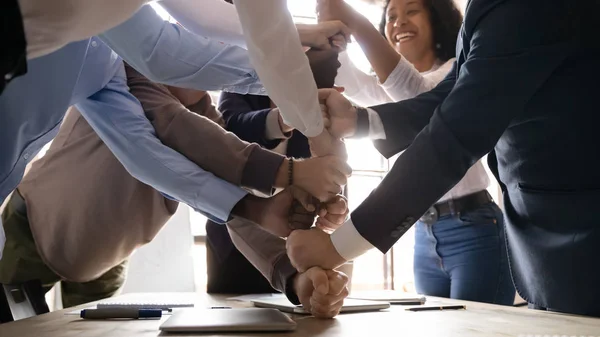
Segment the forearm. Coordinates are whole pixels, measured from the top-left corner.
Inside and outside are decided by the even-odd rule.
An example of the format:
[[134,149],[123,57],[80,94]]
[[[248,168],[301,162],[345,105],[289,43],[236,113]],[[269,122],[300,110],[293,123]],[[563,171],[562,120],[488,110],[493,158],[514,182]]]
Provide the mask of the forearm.
[[427,126],[436,108],[443,103],[454,87],[456,79],[452,70],[448,77],[432,90],[416,97],[408,100],[371,107],[378,115],[385,130],[385,140],[378,140],[374,142],[375,147],[381,154],[388,158],[404,150],[408,147],[423,128]]
[[124,69],[121,75],[116,76],[105,88],[78,104],[77,107],[92,127],[132,176],[177,200],[181,201],[219,221],[227,221],[234,206],[248,193],[238,187],[217,178],[212,174],[203,170],[180,154],[161,143],[156,137],[154,129],[144,114],[142,108],[137,100],[127,89]]
[[252,144],[242,141],[233,134],[226,131],[218,125],[204,117],[196,115],[190,112],[182,112],[169,121],[159,120],[154,123],[159,138],[166,145],[181,153],[202,168],[235,185],[258,190],[269,195],[276,184],[277,173],[284,160],[283,156],[262,148],[256,144]]
[[266,94],[251,64],[246,51],[241,48],[224,44],[218,41],[213,41],[196,35],[176,25],[163,20],[150,6],[146,4],[133,17],[122,24],[100,35],[104,42],[122,57],[133,67],[154,82],[164,83],[175,86],[208,91],[213,90],[223,90],[245,94],[250,93],[262,95]]
[[227,225],[232,241],[236,247],[261,273],[270,283],[273,288],[286,293],[288,280],[296,274],[296,270],[292,266],[286,254],[285,240],[275,236],[263,230],[255,224],[239,220],[232,220]]
[[291,16],[284,0],[266,0],[258,2],[253,0],[234,1],[242,24],[250,58],[265,87],[274,103],[279,107],[285,123],[298,130],[310,138],[319,135],[323,132],[323,122],[319,104],[316,84]]
[[385,82],[389,76],[396,67],[402,56],[393,49],[388,42],[372,24],[364,17],[360,16],[354,20],[354,23],[351,27],[354,36],[365,54],[377,76],[380,82]]
[[245,48],[246,45],[242,29],[237,12],[234,6],[222,0],[169,0],[167,1],[161,1],[160,5],[168,11],[170,15],[187,29],[196,34],[202,36],[215,40]]
[[261,148],[255,144],[248,144],[203,115],[209,112],[217,113],[211,103],[209,97],[204,97],[196,106],[197,111],[193,112],[189,110],[163,85],[152,82],[126,64],[126,70],[130,91],[140,102],[148,119],[152,122],[158,137],[165,145],[177,151],[202,168],[235,185],[259,190],[264,193],[270,193],[274,184],[277,171],[283,160],[283,156]]
[[[466,151],[438,118],[423,130],[408,149],[401,155],[379,186],[351,215],[352,222],[361,236],[383,253],[387,252],[400,237],[405,234],[425,211],[457,183],[464,175],[470,166],[479,159],[477,154]],[[344,247],[344,243],[335,248],[342,252],[355,249],[351,247],[339,248]],[[419,191],[418,196],[406,191]],[[436,177],[433,183],[431,177]]]
[[368,106],[392,102],[392,100],[385,91],[379,84],[376,78],[363,72],[354,65],[346,52],[339,54],[340,67],[335,81],[336,85],[344,88],[344,95],[351,99],[356,104],[362,106]]

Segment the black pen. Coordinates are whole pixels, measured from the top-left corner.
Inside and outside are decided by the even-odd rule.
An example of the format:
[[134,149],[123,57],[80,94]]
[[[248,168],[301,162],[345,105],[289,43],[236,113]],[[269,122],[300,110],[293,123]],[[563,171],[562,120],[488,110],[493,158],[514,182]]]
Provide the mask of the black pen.
[[157,319],[161,318],[162,314],[162,310],[158,309],[144,309],[122,308],[102,308],[98,309],[85,309],[80,311],[80,317],[84,319],[140,319],[140,318],[144,319],[152,318]]
[[440,306],[428,306],[418,307],[408,308],[404,310],[417,312],[418,311],[433,311],[437,310],[441,311],[446,310],[455,310],[466,309],[466,306],[462,305],[444,305]]

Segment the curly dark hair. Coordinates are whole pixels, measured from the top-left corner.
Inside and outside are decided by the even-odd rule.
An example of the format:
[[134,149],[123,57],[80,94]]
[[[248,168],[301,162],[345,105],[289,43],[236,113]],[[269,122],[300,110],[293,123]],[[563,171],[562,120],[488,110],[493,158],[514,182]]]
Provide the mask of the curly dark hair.
[[[456,40],[463,20],[463,16],[453,0],[423,0],[428,11],[429,11],[433,34],[433,41],[435,48],[436,57],[444,62],[456,56]],[[385,3],[379,28],[381,34],[385,37],[387,10],[391,0],[385,0]]]

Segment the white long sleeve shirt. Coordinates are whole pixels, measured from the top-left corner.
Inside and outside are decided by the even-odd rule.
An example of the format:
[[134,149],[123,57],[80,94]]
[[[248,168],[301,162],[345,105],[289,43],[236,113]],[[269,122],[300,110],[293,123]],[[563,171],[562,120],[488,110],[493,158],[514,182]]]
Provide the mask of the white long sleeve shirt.
[[[339,58],[341,67],[336,78],[336,84],[345,88],[344,94],[357,104],[365,106],[369,106],[408,99],[416,96],[433,88],[444,79],[452,66],[454,58],[444,63],[438,63],[428,72],[419,73],[414,66],[402,58],[396,67],[388,77],[384,83],[380,83],[377,78],[364,73],[353,64],[346,53],[342,53]],[[331,235],[332,242],[339,254],[347,260],[352,260],[374,247],[358,233],[350,219]],[[439,201],[454,199],[484,190],[489,186],[489,178],[482,163],[479,161],[471,167],[461,181],[445,195]],[[385,133],[382,126],[370,127],[370,138],[375,139],[385,139]],[[371,123],[376,122],[381,123],[380,118],[374,118],[375,112],[369,110],[369,119]]]
[[282,117],[286,124],[292,126],[308,137],[313,137],[322,133],[324,127],[318,97],[317,87],[307,58],[301,43],[292,17],[287,8],[287,2],[283,0],[234,0],[243,30],[250,58],[260,79],[272,101],[279,107]]

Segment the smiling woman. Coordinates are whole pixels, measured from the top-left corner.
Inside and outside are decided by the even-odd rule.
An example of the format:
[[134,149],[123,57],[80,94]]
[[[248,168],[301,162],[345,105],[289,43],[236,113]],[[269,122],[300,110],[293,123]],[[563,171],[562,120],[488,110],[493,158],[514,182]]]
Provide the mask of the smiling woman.
[[402,55],[421,72],[429,71],[437,61],[445,62],[454,57],[456,40],[462,21],[462,15],[452,0],[388,0],[385,5],[380,26],[380,31],[394,47],[396,51]]

